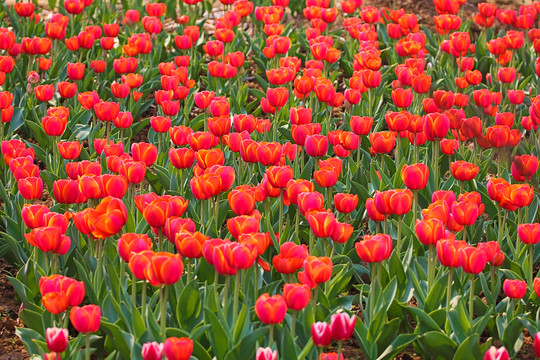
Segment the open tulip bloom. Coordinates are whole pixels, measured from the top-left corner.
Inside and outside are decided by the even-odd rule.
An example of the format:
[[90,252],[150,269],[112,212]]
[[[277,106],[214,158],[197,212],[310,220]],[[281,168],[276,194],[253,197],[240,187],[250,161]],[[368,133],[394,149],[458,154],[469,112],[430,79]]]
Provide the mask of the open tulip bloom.
[[540,144],[540,1],[500,6],[498,1],[472,4],[466,0],[432,0],[418,12],[405,1],[396,1],[393,9],[358,0],[291,0],[141,1],[49,0],[46,15],[28,0],[4,4],[0,26],[0,220],[0,256],[18,270],[10,280],[21,303],[18,334],[30,355],[50,359],[255,359],[259,360],[367,358],[507,359],[540,352],[538,249],[540,238],[538,179]]

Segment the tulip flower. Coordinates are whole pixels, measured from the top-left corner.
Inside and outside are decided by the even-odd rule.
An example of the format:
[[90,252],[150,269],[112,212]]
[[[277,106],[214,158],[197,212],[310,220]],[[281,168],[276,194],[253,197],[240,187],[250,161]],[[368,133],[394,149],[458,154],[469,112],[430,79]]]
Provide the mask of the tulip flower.
[[68,338],[69,336],[68,329],[63,329],[54,327],[52,328],[47,328],[45,336],[47,347],[49,351],[57,353],[63,353],[67,349],[68,345]]
[[502,347],[498,349],[494,346],[491,346],[487,351],[484,356],[484,360],[510,360],[510,357],[508,352],[505,347]]
[[272,348],[268,347],[266,348],[260,347],[257,349],[256,356],[256,360],[277,360],[277,354],[278,356],[277,350],[272,350]]
[[533,278],[534,256],[534,247],[540,240],[540,223],[535,223],[533,224],[518,224],[517,230],[518,236],[521,242],[529,246],[529,272],[530,278],[529,283]]
[[475,275],[483,271],[487,262],[487,257],[484,249],[478,249],[473,247],[467,246],[459,250],[462,266],[463,270],[467,273],[471,274],[471,284],[469,290],[469,318],[471,325],[473,320],[473,312],[474,290],[474,275]]
[[282,322],[285,317],[287,309],[286,303],[283,297],[279,294],[271,296],[267,293],[263,293],[257,300],[255,304],[255,311],[259,319],[265,324],[269,324],[270,328],[269,347],[271,347],[273,343],[273,329],[274,325]]
[[332,328],[328,323],[324,322],[314,322],[311,327],[311,332],[313,343],[319,348],[321,348],[329,346],[332,340]]
[[193,350],[193,342],[191,339],[183,337],[182,338],[170,337],[172,338],[167,338],[163,346],[163,352],[166,358],[170,360],[190,360]]
[[143,360],[161,360],[163,355],[164,345],[163,343],[153,342],[148,342],[144,344],[143,343],[141,353]]
[[340,358],[342,350],[342,342],[348,340],[352,335],[355,327],[356,321],[356,315],[351,316],[343,311],[342,313],[337,313],[332,315],[330,325],[332,336],[333,339],[338,341],[338,359]]

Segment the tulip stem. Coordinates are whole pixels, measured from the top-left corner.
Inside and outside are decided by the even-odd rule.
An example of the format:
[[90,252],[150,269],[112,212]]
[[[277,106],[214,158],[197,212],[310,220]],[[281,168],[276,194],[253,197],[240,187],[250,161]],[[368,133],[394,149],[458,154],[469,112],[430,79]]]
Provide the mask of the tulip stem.
[[428,294],[433,284],[434,273],[435,269],[434,258],[435,249],[434,245],[429,245],[428,248]]
[[269,347],[271,348],[273,344],[274,330],[274,324],[270,324],[269,337]]
[[213,209],[214,213],[214,220],[216,237],[219,237],[218,219],[219,211],[219,197],[220,196],[216,197],[213,205],[214,205]]
[[533,287],[533,283],[534,277],[533,279],[534,261],[534,248],[533,244],[529,244],[529,257],[530,275],[530,283],[529,285],[532,290]]
[[469,298],[470,296],[469,303],[469,318],[471,326],[472,326],[473,322],[473,312],[474,292],[474,274],[472,274],[471,277],[471,283],[469,291]]
[[449,269],[448,279],[447,290],[447,302],[446,300],[447,314],[450,310],[450,306],[452,295],[452,290],[453,276],[453,272],[454,270],[451,266]]
[[401,251],[401,249],[402,242],[401,235],[402,219],[402,215],[398,215],[398,219],[397,234],[397,254],[399,258]]
[[[281,234],[283,230],[283,211],[284,213],[283,204],[283,192],[284,194],[283,188],[280,188],[280,195],[279,214],[279,223],[278,234],[282,235]],[[283,241],[283,237],[280,236],[280,242]]]
[[297,317],[297,311],[293,311],[291,323],[291,336],[294,342],[295,336],[296,321]]
[[132,293],[131,295],[132,299],[133,309],[135,312],[136,306],[136,278],[134,274],[132,274]]
[[205,207],[206,205],[204,201],[202,202],[201,203],[201,231],[204,231],[205,227],[205,223],[204,219],[205,215]]
[[227,320],[228,296],[230,284],[230,276],[226,276],[226,280],[224,289],[223,306],[225,320],[226,318]]
[[146,295],[147,289],[146,282],[144,279],[142,282],[142,286],[141,305],[141,314],[146,324]]
[[309,233],[310,234],[309,241],[309,253],[311,254],[313,250],[314,246],[315,239],[314,238],[314,232],[310,230]]
[[85,354],[85,360],[90,360],[91,349],[90,346],[91,339],[90,338],[90,333],[86,333],[86,337]]
[[236,324],[238,308],[238,302],[240,286],[240,271],[236,271],[238,272],[235,275],[235,286],[234,291],[233,310],[233,324]]
[[435,183],[434,190],[438,190],[439,184],[439,168],[438,166],[439,162],[439,158],[440,140],[436,140],[434,144],[433,152],[434,154],[434,161],[431,163],[435,165],[434,168],[434,179]]
[[160,317],[161,333],[163,337],[163,342],[166,338],[166,312],[168,296],[168,291],[169,289],[167,285],[166,285],[161,288],[160,295]]
[[299,209],[297,209],[296,214],[295,228],[295,232],[297,243],[298,244],[300,244],[299,229],[299,217],[300,213]]
[[342,341],[338,341],[337,358],[339,360],[341,359],[342,353]]

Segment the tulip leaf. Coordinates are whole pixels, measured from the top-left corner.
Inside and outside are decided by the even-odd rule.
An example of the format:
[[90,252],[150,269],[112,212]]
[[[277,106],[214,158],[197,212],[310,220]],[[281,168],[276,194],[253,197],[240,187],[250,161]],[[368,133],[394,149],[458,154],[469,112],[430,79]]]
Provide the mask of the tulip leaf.
[[190,329],[193,327],[193,323],[197,318],[201,310],[201,301],[199,291],[196,287],[196,282],[192,282],[186,286],[185,286],[177,302],[177,306],[176,313],[178,322],[182,327],[186,329]]
[[222,325],[218,318],[209,308],[205,307],[205,319],[211,326],[210,338],[212,339],[212,343],[214,347],[215,353],[218,360],[224,360],[226,355],[228,351],[228,342],[229,336]]
[[[256,346],[257,342],[268,332],[269,326],[263,326],[253,331],[248,335],[242,338],[238,344],[230,351],[229,351],[224,359],[226,360],[247,359],[251,359],[255,356]],[[289,354],[284,352],[279,352],[283,354]],[[287,331],[289,334],[291,333]]]
[[377,359],[378,360],[394,359],[397,355],[403,351],[409,344],[416,340],[416,335],[412,334],[401,334],[394,339],[394,340]]
[[449,337],[445,334],[439,331],[431,331],[419,336],[418,340],[422,346],[432,358],[437,359],[452,359],[455,352],[457,348],[457,344]]
[[135,342],[133,335],[123,330],[115,323],[111,323],[107,321],[102,318],[101,322],[100,327],[111,339],[114,339],[114,349],[110,350],[118,350],[123,358],[139,358],[139,354],[141,354],[141,346]]
[[469,321],[465,307],[463,303],[463,298],[460,298],[457,303],[457,306],[449,311],[448,316],[449,321],[455,336],[458,343],[462,343],[470,334],[471,325]]
[[[36,331],[30,328],[17,328],[16,333],[17,335],[25,345],[26,349],[32,354],[42,354],[47,351],[47,347],[43,348],[38,345],[38,342],[44,342],[44,337]],[[7,355],[9,359],[9,354],[7,354]]]
[[480,348],[479,343],[479,334],[474,334],[470,336],[465,340],[461,343],[454,355],[453,359],[457,360],[469,358],[474,359],[482,359],[483,353]]
[[524,326],[521,320],[517,317],[509,322],[504,329],[502,339],[503,345],[506,347],[512,357],[520,349],[523,342],[523,338],[522,331]]

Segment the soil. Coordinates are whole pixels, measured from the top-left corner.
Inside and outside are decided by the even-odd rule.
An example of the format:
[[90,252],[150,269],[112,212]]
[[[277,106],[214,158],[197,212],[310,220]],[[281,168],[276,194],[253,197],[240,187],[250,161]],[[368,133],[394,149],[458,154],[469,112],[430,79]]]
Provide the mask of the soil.
[[7,263],[4,259],[0,259],[0,360],[21,360],[30,358],[28,354],[19,338],[16,335],[16,327],[23,326],[18,317],[20,303],[16,298],[14,290],[6,275],[15,275],[16,271],[14,267]]

